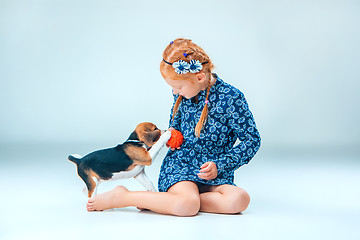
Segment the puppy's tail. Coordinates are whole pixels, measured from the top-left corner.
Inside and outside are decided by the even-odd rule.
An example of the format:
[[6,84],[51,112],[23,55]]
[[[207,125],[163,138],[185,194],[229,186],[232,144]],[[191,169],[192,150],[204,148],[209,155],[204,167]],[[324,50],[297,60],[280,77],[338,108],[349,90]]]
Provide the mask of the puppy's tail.
[[81,161],[81,156],[77,154],[72,154],[74,155],[69,155],[68,158],[68,160],[76,164],[77,166]]

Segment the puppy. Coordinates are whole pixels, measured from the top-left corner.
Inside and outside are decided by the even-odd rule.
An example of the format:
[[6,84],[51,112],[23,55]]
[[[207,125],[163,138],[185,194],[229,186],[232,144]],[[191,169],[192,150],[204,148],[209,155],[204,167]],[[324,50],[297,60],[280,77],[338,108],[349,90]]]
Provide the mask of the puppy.
[[124,179],[133,177],[137,180],[149,191],[156,191],[152,183],[145,174],[144,169],[145,166],[150,166],[161,149],[171,137],[171,131],[160,131],[154,124],[147,122],[139,124],[124,143],[116,146],[117,147],[95,151],[83,157],[79,155],[70,155],[67,159],[76,164],[77,168],[77,172],[81,179],[85,182],[87,189],[87,194],[89,198],[94,194],[95,196],[97,188],[101,182],[108,180]]

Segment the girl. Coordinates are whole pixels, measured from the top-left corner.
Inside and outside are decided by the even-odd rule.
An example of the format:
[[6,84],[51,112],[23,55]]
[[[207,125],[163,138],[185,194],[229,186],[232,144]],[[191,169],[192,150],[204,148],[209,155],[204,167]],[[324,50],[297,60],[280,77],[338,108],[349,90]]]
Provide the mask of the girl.
[[[250,199],[246,191],[234,185],[234,171],[251,160],[260,147],[260,138],[252,114],[249,109],[243,93],[231,85],[226,83],[211,71],[214,67],[210,59],[203,49],[188,39],[176,39],[167,46],[163,53],[163,59],[160,65],[160,71],[167,84],[173,88],[174,102],[170,116],[170,129],[176,129],[183,133],[185,142],[177,149],[170,149],[162,163],[158,184],[160,192],[128,191],[124,186],[119,186],[108,192],[94,196],[88,200],[87,209],[89,211],[135,206],[141,209],[148,209],[160,213],[181,216],[195,216],[199,211],[215,213],[238,213],[244,211],[248,206]],[[236,139],[242,140],[239,144],[234,146]]]

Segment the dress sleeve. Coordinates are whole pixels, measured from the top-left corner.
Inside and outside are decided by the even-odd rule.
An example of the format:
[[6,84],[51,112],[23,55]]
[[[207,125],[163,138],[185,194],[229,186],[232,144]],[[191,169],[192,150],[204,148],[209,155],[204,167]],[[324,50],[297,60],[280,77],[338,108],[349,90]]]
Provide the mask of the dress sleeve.
[[230,130],[241,142],[225,154],[221,154],[219,158],[214,161],[217,166],[219,175],[224,172],[233,171],[237,169],[241,166],[248,163],[253,157],[259,149],[261,140],[258,130],[257,130],[253,116],[249,108],[246,100],[243,94],[240,91],[237,98],[234,99],[233,104],[226,106],[226,113],[229,119],[228,121]]
[[177,130],[180,130],[180,125],[181,121],[180,123],[181,118],[180,116],[181,114],[180,109],[179,107],[178,111],[175,116],[174,120],[172,120],[173,114],[173,112],[174,106],[179,96],[180,95],[174,95],[173,93],[174,99],[174,100],[171,110],[169,122],[169,128],[172,127]]

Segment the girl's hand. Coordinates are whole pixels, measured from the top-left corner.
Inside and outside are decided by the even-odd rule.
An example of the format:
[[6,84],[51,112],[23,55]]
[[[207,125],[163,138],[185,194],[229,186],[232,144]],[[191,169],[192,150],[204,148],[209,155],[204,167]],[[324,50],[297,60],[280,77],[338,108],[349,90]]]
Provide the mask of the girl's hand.
[[[175,130],[173,127],[171,127],[166,131],[170,131]],[[180,149],[180,147],[176,148],[169,148],[173,151],[175,151],[175,149]],[[168,144],[167,147],[169,147]]]
[[198,177],[205,180],[211,180],[216,178],[218,174],[217,167],[215,163],[213,162],[205,162],[201,167],[200,173],[198,173]]

